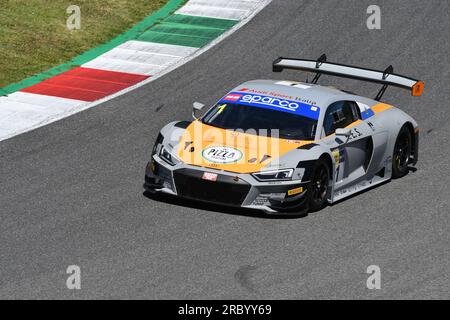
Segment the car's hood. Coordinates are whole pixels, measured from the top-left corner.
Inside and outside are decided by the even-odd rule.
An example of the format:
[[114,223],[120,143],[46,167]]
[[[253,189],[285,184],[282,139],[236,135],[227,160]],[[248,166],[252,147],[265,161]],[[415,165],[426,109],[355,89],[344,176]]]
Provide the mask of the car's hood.
[[186,129],[180,139],[178,147],[178,158],[185,163],[193,165],[240,173],[247,173],[258,172],[265,168],[274,168],[283,167],[283,163],[279,160],[283,155],[303,145],[311,143],[310,141],[289,140],[263,136],[236,131],[223,129],[214,127],[204,124],[200,121],[193,121]]

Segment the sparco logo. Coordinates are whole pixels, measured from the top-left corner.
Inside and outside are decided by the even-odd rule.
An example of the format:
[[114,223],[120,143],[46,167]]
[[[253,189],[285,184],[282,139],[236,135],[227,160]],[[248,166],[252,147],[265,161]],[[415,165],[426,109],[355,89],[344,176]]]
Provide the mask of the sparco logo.
[[268,96],[250,95],[244,95],[241,99],[241,101],[252,104],[257,104],[266,105],[274,107],[281,108],[293,111],[296,111],[300,106],[298,103],[291,101],[283,99],[276,98]]
[[234,148],[228,147],[218,146],[213,147],[209,147],[203,150],[202,153],[203,158],[210,162],[226,164],[224,163],[231,163],[239,161],[242,157],[242,152]]

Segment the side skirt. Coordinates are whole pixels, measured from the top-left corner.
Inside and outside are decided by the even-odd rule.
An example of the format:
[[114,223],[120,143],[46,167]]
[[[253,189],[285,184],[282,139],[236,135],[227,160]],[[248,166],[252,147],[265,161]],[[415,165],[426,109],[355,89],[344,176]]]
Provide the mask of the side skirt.
[[351,196],[357,193],[375,186],[390,180],[390,175],[386,175],[382,177],[375,175],[370,179],[361,181],[355,184],[334,192],[331,200],[330,203],[333,203],[343,199]]

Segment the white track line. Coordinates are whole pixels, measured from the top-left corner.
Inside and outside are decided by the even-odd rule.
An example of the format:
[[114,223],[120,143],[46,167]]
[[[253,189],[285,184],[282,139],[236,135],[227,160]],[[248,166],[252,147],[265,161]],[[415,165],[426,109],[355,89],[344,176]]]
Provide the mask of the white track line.
[[133,50],[140,52],[144,52],[156,54],[172,56],[177,57],[181,57],[179,58],[185,57],[193,53],[199,49],[197,48],[184,46],[165,44],[156,43],[141,41],[134,40],[130,40],[117,47],[118,48]]
[[21,92],[17,92],[5,97],[0,97],[0,135],[1,139],[6,139],[19,133],[25,132],[44,125],[54,121],[61,116],[61,113],[68,114],[77,112],[83,104],[87,103],[82,101],[55,97]]
[[125,43],[117,47],[82,65],[84,67],[113,71],[125,72],[145,75],[149,75],[157,73],[162,69],[167,67],[176,63],[181,59],[198,50],[197,48],[160,44],[132,40]]
[[151,65],[144,63],[122,60],[100,57],[82,65],[82,67],[104,70],[120,72],[137,74],[144,75],[151,75],[160,72],[162,68],[155,65]]
[[183,7],[176,11],[177,14],[181,14],[215,18],[223,19],[240,20],[250,15],[252,11],[256,10],[262,1],[225,0],[191,0]]

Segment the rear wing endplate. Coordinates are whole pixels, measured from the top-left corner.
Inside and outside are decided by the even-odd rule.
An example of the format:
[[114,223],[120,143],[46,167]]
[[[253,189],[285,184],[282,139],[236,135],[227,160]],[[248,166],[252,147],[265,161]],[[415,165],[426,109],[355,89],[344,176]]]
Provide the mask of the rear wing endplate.
[[324,53],[318,60],[296,59],[286,58],[280,57],[273,62],[273,72],[280,72],[286,69],[300,70],[317,73],[311,83],[316,83],[322,74],[337,76],[382,84],[383,86],[377,95],[375,99],[380,100],[386,89],[389,85],[409,89],[411,92],[412,96],[421,96],[424,89],[424,83],[421,81],[393,73],[393,68],[391,65],[383,71],[374,70],[335,63],[326,62],[327,58]]

